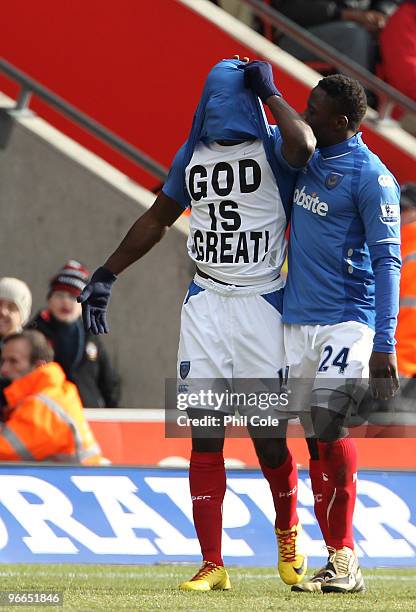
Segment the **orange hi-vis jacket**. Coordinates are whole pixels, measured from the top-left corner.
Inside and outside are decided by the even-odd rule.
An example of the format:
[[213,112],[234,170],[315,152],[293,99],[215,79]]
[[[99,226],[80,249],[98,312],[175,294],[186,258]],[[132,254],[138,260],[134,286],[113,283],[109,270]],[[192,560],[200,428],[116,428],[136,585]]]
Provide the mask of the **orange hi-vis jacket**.
[[411,223],[402,225],[401,232],[402,248],[401,246],[402,260],[401,280],[400,289],[400,307],[396,334],[397,344],[396,348],[398,363],[398,369],[401,376],[412,377],[416,376],[416,222]]
[[7,402],[5,423],[0,427],[0,461],[39,461],[62,462],[90,465],[108,463],[101,455],[101,451],[86,420],[80,398],[76,386],[67,380],[63,371],[59,364],[51,362],[37,368],[28,374],[12,382],[4,391]]

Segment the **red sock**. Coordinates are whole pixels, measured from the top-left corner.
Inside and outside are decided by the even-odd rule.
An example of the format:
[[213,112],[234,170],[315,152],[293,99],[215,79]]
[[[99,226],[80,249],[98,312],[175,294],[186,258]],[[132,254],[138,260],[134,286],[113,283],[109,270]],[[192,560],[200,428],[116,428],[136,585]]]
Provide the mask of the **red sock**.
[[203,559],[219,565],[223,565],[221,553],[222,525],[222,505],[226,489],[226,479],[223,452],[200,452],[192,451],[189,474],[190,490],[192,499],[194,524],[200,545]]
[[328,483],[324,479],[320,459],[310,459],[309,464],[309,475],[310,475],[312,491],[314,496],[314,512],[326,544],[329,545],[329,534],[327,516],[328,493],[326,491]]
[[276,468],[270,468],[261,463],[260,464],[263,474],[269,483],[273,498],[274,505],[276,512],[276,528],[283,530],[289,529],[299,521],[296,509],[297,503],[297,490],[298,478],[297,467],[289,448],[287,457],[284,463],[280,466]]
[[325,492],[327,500],[328,536],[327,544],[338,550],[344,546],[354,549],[353,526],[353,516],[356,498],[357,458],[357,451],[355,441],[348,437],[332,442],[318,442],[320,460],[323,472],[327,475],[328,480]]

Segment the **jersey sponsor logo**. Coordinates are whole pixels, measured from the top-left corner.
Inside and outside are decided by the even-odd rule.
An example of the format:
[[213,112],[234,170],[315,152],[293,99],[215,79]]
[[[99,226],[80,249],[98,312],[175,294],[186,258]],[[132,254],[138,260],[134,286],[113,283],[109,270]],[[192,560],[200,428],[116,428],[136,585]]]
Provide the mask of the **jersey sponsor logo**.
[[394,182],[392,176],[388,175],[379,175],[378,180],[379,185],[382,187],[394,187]]
[[336,172],[332,172],[327,175],[325,182],[325,186],[329,189],[333,189],[338,186],[344,177],[344,175]]
[[328,204],[325,202],[321,202],[316,192],[309,194],[306,193],[306,186],[304,185],[300,190],[297,188],[294,193],[294,203],[313,213],[323,217],[327,215],[329,208]]
[[180,364],[179,370],[180,376],[183,379],[185,379],[189,373],[190,371],[190,361],[182,361]]
[[380,204],[381,214],[379,218],[385,224],[397,224],[400,220],[400,208],[398,204],[390,204],[386,203],[384,204]]

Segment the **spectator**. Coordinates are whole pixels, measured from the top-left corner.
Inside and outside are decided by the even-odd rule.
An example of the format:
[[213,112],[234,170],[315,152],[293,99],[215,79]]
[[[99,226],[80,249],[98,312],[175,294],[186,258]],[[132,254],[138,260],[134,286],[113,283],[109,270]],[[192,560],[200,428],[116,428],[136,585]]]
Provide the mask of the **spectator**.
[[382,70],[385,80],[394,87],[412,99],[416,101],[416,0],[406,0],[398,9],[389,21],[380,38],[380,43],[382,59]]
[[[401,0],[271,0],[271,5],[287,17],[306,29],[317,37],[371,72],[375,72],[378,50],[378,34],[385,26],[389,15],[393,12]],[[281,48],[303,61],[312,61],[318,59],[290,38],[285,36],[274,40]]]
[[[381,75],[388,83],[416,102],[416,0],[406,0],[394,14],[388,22],[380,37],[380,47],[382,60]],[[408,113],[401,118],[403,127],[412,133],[416,135],[416,117]]]
[[398,367],[400,375],[416,379],[416,183],[406,183],[402,188],[400,204],[401,209],[402,267],[400,293],[400,308],[396,335],[397,343],[397,349]]
[[4,338],[13,333],[20,332],[22,328],[27,322],[30,316],[32,300],[31,292],[26,284],[17,278],[5,277],[0,279],[0,348]]
[[55,359],[62,367],[68,379],[77,385],[84,406],[91,408],[98,407],[117,407],[120,399],[120,383],[119,376],[111,365],[108,355],[100,339],[93,335],[84,331],[81,316],[81,305],[77,303],[76,298],[85,286],[88,279],[88,270],[76,261],[70,260],[65,265],[51,281],[48,296],[48,308],[38,313],[36,317],[29,323],[28,328],[36,329],[44,334],[49,341],[55,353]]
[[75,385],[67,381],[61,367],[53,361],[53,352],[45,337],[38,332],[30,330],[8,336],[4,342],[0,375],[12,382],[3,389],[3,423],[0,428],[0,461],[41,461],[68,462],[89,465],[108,463],[103,457],[85,418],[80,398]]

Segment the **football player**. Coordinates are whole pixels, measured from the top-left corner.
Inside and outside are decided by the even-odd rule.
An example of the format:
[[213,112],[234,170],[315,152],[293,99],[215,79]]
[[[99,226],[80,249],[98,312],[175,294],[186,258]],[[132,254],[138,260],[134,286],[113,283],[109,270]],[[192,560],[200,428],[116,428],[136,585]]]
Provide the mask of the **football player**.
[[[193,380],[208,379],[225,382],[232,380],[235,387],[241,379],[276,379],[285,365],[281,316],[283,281],[280,272],[286,253],[285,232],[290,214],[294,183],[298,169],[304,166],[314,151],[315,141],[311,128],[285,101],[274,83],[271,66],[265,62],[232,60],[220,61],[208,75],[188,139],[176,154],[166,182],[152,207],[132,227],[117,249],[95,273],[81,297],[86,327],[96,334],[107,332],[106,311],[112,285],[119,274],[153,247],[186,208],[191,207],[188,252],[197,269],[183,304],[178,359],[178,380],[189,389]],[[201,437],[199,428],[194,426],[189,474],[195,527],[202,551],[203,565],[194,577],[180,586],[184,590],[230,589],[230,581],[221,555],[222,507],[226,486],[223,452],[224,426],[217,427],[215,431]],[[306,558],[299,544],[300,526],[296,511],[297,469],[283,433],[278,426],[260,434],[254,427],[249,428],[264,476],[269,482],[277,514],[276,526],[279,554],[279,572],[285,583],[294,584],[302,580],[306,570]],[[201,405],[188,412],[193,417],[226,413],[227,407]],[[260,100],[268,105],[280,128],[268,125]]]
[[[311,408],[308,446],[311,454],[310,473],[315,502],[315,512],[329,551],[329,563],[308,582],[291,587],[298,591],[355,592],[364,590],[364,582],[354,550],[352,521],[356,497],[357,457],[355,442],[348,434],[346,423],[351,404],[358,401],[364,388],[361,379],[370,377],[370,387],[375,398],[387,399],[397,391],[398,381],[394,338],[399,304],[400,250],[400,190],[395,178],[381,161],[363,142],[359,128],[366,111],[366,96],[360,84],[347,76],[335,75],[323,78],[311,92],[304,116],[316,136],[318,148],[307,167],[299,173],[294,194],[289,245],[288,276],[284,299],[284,331],[286,354],[297,407]],[[300,415],[304,423],[308,421],[308,413]],[[296,381],[301,392],[296,398]]]

